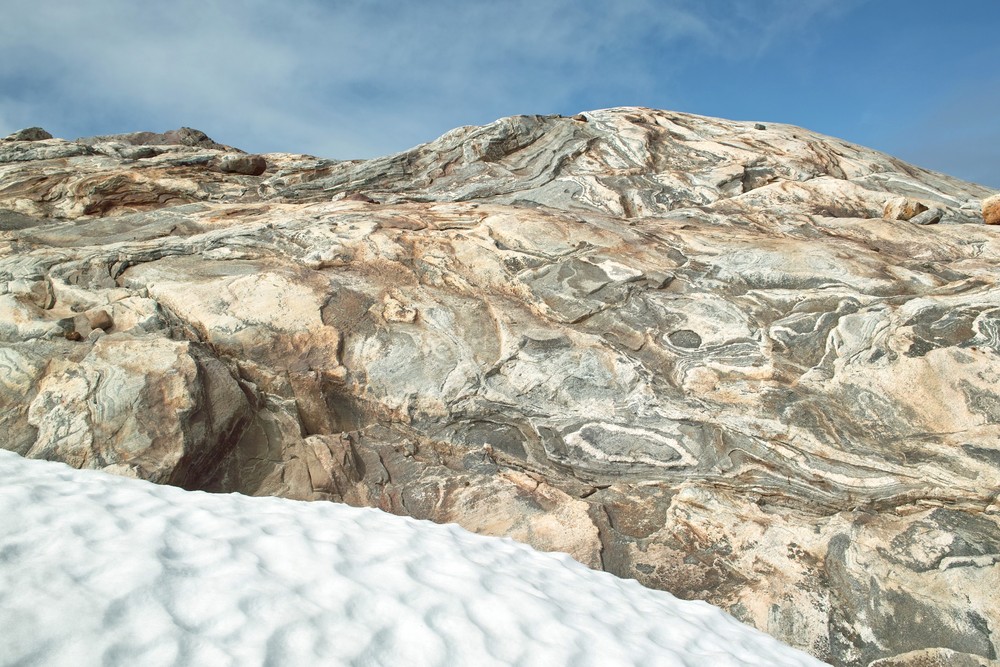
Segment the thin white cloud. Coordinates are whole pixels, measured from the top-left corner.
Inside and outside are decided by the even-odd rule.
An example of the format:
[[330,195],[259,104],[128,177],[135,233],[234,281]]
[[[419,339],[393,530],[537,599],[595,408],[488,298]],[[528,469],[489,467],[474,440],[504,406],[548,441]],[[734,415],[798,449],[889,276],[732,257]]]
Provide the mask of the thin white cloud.
[[279,3],[262,1],[183,0],[169,3],[139,3],[123,0],[84,3],[71,0],[6,1],[0,26],[0,86],[8,92],[0,102],[0,134],[28,124],[42,124],[58,135],[167,129],[183,124],[198,127],[221,141],[257,150],[307,151],[339,157],[363,157],[401,149],[461,124],[482,123],[506,114],[570,112],[575,99],[600,100],[605,105],[643,102],[644,91],[669,89],[672,67],[680,66],[662,55],[668,50],[752,58],[764,36],[800,28],[830,9],[831,1],[761,0],[750,13],[738,2],[703,3],[690,0],[548,0],[477,1],[473,0],[343,0]]
[[[822,23],[844,16],[869,0],[759,0],[755,3],[736,0],[723,0],[721,4],[733,20],[718,22],[727,42],[736,46],[729,55],[760,57],[780,43],[790,38],[795,41],[799,48],[808,49],[822,41],[816,37],[822,30]],[[746,40],[751,35],[752,41]]]

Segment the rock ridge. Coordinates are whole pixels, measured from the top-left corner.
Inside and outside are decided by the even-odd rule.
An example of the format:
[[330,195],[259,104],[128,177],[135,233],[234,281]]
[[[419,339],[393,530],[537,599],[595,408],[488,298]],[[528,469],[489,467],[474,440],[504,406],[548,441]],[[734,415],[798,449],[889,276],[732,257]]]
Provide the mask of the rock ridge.
[[852,144],[787,125],[731,121],[642,108],[615,108],[573,116],[520,116],[451,131],[435,141],[381,159],[340,161],[281,153],[248,156],[191,129],[63,140],[36,131],[0,142],[0,420],[1,446],[19,453],[190,488],[346,502],[511,537],[686,598],[705,599],[772,635],[836,665],[911,664],[943,654],[995,661],[1000,600],[992,585],[1000,566],[1000,297],[995,268],[1000,256],[1000,228],[988,225],[994,192]]

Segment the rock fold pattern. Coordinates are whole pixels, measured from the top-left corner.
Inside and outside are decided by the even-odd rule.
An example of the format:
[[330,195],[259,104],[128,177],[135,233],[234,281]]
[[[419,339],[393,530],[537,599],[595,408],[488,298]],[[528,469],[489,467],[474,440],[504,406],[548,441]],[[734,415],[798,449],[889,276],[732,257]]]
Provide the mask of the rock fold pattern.
[[997,659],[1000,567],[1000,227],[988,226],[993,192],[858,146],[786,125],[736,122],[640,108],[617,108],[564,117],[523,116],[456,130],[410,151],[366,161],[336,161],[289,154],[246,155],[189,129],[62,141],[37,128],[0,140],[0,446],[24,454],[191,488],[351,503],[517,539],[686,598],[706,599],[759,628],[834,665],[913,664],[941,654],[978,664]]

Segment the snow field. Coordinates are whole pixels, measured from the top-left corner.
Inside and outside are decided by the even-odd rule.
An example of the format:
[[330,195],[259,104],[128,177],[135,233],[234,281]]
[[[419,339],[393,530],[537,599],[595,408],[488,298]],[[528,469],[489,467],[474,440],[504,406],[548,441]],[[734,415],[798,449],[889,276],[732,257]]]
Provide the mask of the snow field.
[[685,601],[580,565],[565,555],[540,553],[510,540],[477,536],[453,525],[444,526],[342,505],[191,492],[42,461],[30,461],[0,449],[0,665],[284,666],[333,665],[524,665],[674,665],[694,666],[823,664],[703,603]]

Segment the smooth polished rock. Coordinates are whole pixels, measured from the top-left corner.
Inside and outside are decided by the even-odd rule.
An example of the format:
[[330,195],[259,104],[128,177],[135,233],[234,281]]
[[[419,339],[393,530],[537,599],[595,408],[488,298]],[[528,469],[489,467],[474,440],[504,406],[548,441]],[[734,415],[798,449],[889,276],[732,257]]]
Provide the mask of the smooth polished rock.
[[0,144],[0,425],[14,451],[196,488],[352,503],[509,536],[686,598],[707,599],[747,622],[838,666],[952,653],[996,660],[1000,597],[994,585],[1000,560],[1000,288],[1000,235],[979,213],[992,191],[912,166],[872,150],[787,125],[743,123],[640,108],[589,111],[579,117],[525,116],[455,130],[432,142],[386,158],[346,162],[268,153],[262,177],[218,170],[220,162],[254,157],[201,142],[146,145],[124,134],[81,143],[53,139]]

